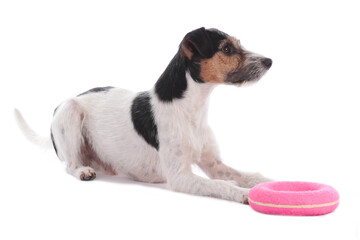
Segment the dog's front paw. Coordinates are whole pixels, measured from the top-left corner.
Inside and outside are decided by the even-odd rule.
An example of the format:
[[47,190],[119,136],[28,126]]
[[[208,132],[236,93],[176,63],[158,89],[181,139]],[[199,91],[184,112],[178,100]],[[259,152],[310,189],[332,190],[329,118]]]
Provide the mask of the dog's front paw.
[[78,175],[80,179],[80,180],[84,181],[88,181],[92,180],[96,178],[96,174],[94,170],[95,169],[93,169],[89,167],[83,167],[78,170]]
[[240,202],[240,203],[245,204],[249,204],[248,199],[248,195],[250,190],[248,189],[242,191],[242,196]]
[[242,203],[248,205],[249,203],[248,199],[248,195],[246,195],[246,197],[245,195]]

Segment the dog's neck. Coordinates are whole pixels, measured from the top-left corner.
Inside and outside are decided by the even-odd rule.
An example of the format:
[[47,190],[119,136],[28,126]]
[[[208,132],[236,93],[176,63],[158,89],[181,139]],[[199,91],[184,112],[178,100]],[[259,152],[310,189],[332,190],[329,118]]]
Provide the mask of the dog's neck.
[[190,125],[196,128],[207,123],[209,97],[216,84],[200,82],[193,79],[190,68],[187,67],[187,64],[183,57],[177,53],[155,85],[154,89],[154,93],[158,100],[161,104],[165,114],[169,114],[174,117],[183,119],[183,121],[187,121],[191,123]]
[[175,104],[182,108],[182,110],[194,114],[194,116],[201,115],[206,115],[208,106],[209,97],[216,84],[209,83],[205,83],[198,79],[194,79],[192,76],[197,74],[192,74],[194,70],[197,71],[197,69],[191,66],[189,61],[185,57],[180,50],[174,57],[158,80],[155,85],[154,91],[160,102],[167,104]]
[[174,101],[179,101],[183,100],[188,104],[197,108],[203,105],[207,105],[208,98],[210,94],[215,86],[215,84],[205,83],[198,79],[195,79],[192,77],[194,72],[198,71],[197,67],[191,67],[194,65],[190,65],[190,62],[182,53],[180,49],[179,51],[174,57],[156,83],[154,89],[157,96],[160,101],[164,103],[170,103]]
[[211,94],[213,89],[215,88],[216,84],[206,83],[199,83],[195,81],[194,81],[189,72],[186,72],[187,88],[185,92],[184,93],[183,99],[178,100],[184,102],[184,104],[183,105],[195,110],[195,111],[199,111],[200,109],[204,109],[207,111],[210,94]]

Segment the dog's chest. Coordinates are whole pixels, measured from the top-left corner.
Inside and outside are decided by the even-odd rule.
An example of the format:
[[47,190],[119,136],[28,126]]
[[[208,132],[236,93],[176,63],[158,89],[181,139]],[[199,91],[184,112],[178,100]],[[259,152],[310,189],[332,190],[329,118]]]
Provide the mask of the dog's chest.
[[168,147],[171,148],[177,148],[186,145],[201,151],[204,141],[205,132],[207,128],[207,109],[204,107],[199,107],[192,105],[188,105],[187,101],[179,101],[171,104],[159,106],[155,109],[156,120],[158,127],[158,131],[160,144],[160,148]]

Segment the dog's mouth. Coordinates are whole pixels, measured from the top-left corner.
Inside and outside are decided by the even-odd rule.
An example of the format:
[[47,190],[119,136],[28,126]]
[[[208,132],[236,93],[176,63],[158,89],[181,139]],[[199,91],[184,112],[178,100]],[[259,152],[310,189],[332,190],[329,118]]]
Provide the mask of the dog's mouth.
[[267,71],[268,70],[262,67],[257,64],[252,64],[245,67],[246,68],[238,69],[240,70],[228,74],[226,81],[226,83],[235,84],[241,84],[247,82],[255,82],[259,80]]
[[255,82],[259,80],[270,68],[272,64],[272,60],[267,58],[264,58],[260,59],[255,60],[257,61],[252,61],[248,64],[244,66],[233,72],[229,73],[227,77],[225,82],[227,83],[234,84],[241,84],[247,82]]

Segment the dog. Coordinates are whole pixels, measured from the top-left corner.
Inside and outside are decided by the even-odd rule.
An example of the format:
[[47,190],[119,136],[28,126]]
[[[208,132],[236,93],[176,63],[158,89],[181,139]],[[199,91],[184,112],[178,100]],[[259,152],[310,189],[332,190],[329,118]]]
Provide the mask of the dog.
[[[259,174],[240,172],[224,164],[219,154],[218,146],[213,133],[207,122],[209,96],[214,88],[221,84],[226,84],[238,86],[259,80],[272,65],[272,60],[244,49],[237,39],[216,29],[206,29],[202,27],[188,33],[181,42],[178,51],[151,90],[138,93],[134,93],[124,89],[109,87],[94,88],[64,102],[55,109],[49,137],[45,139],[45,143],[52,144],[58,157],[66,163],[67,172],[81,180],[88,181],[96,178],[96,172],[101,170],[111,175],[125,174],[133,180],[151,183],[167,183],[168,188],[174,191],[197,195],[214,197],[243,203],[247,203],[249,189],[257,184],[271,180]],[[26,123],[19,111],[15,109],[15,115],[19,125],[25,135],[34,142],[39,143],[44,142]],[[192,164],[197,164],[209,178],[205,178],[194,174],[191,169]]]

